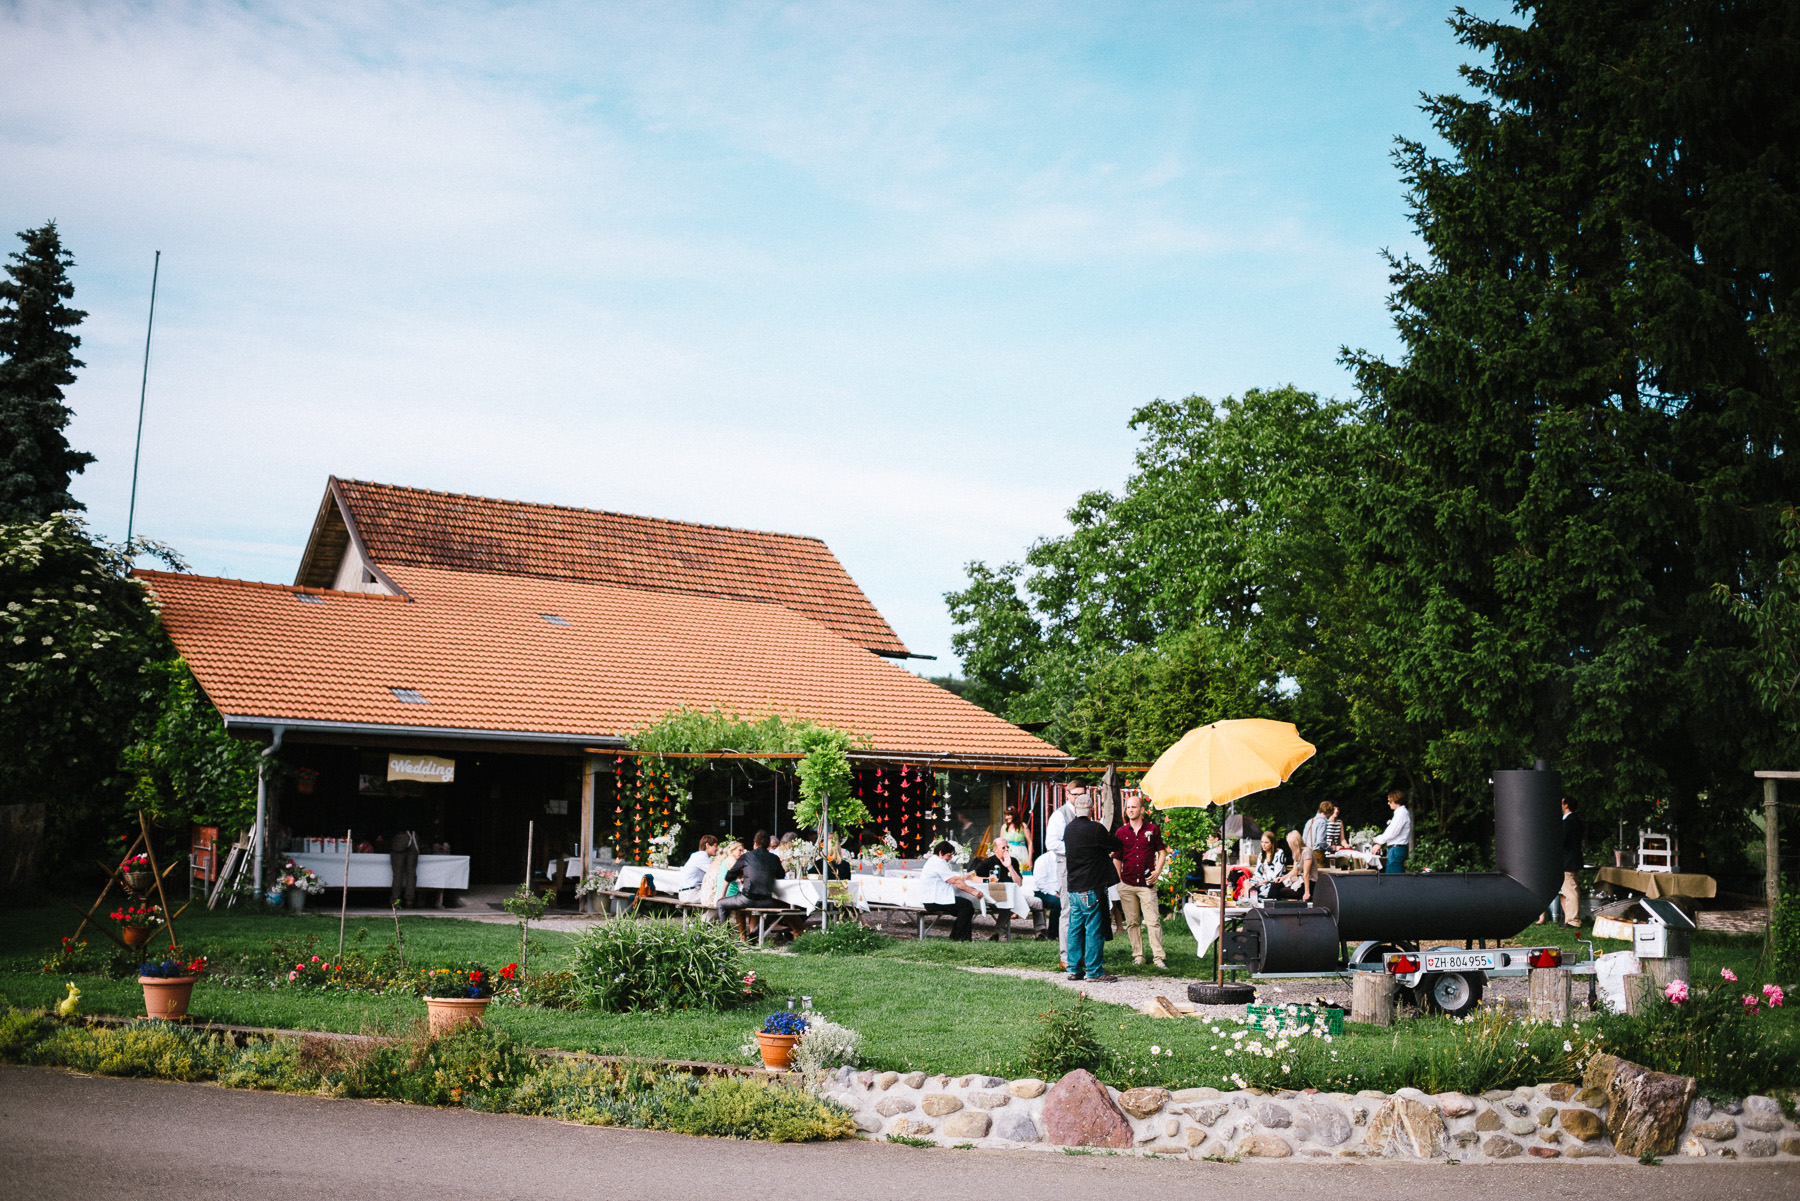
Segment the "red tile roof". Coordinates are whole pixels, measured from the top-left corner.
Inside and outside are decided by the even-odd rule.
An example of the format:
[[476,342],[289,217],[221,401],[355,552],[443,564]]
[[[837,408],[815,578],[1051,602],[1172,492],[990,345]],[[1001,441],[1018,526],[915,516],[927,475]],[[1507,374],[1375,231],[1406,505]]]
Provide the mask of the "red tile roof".
[[615,585],[621,587],[777,603],[814,619],[859,646],[885,654],[906,656],[907,648],[824,543],[814,538],[432,491],[351,480],[333,480],[369,559],[382,567],[426,566]]
[[[409,597],[319,590],[152,571],[136,573],[156,593],[165,626],[212,701],[227,716],[563,735],[578,740],[624,735],[681,706],[810,718],[864,735],[882,752],[1057,759],[1058,749],[782,606],[428,567],[389,568]],[[418,690],[428,703],[411,705],[395,698],[393,688]]]

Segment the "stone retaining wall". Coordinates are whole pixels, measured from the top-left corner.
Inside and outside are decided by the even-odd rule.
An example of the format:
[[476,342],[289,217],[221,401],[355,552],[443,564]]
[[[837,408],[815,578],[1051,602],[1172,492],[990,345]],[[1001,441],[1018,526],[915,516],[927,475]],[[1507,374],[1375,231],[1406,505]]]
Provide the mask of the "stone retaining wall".
[[[947,1146],[965,1144],[994,1149],[1106,1148],[1117,1152],[1202,1159],[1237,1157],[1337,1159],[1386,1158],[1486,1161],[1636,1157],[1640,1148],[1717,1159],[1800,1158],[1800,1132],[1771,1097],[1752,1096],[1726,1111],[1693,1096],[1691,1080],[1616,1072],[1597,1073],[1590,1069],[1589,1087],[1556,1083],[1469,1096],[1402,1090],[1396,1094],[1232,1091],[1211,1088],[1114,1090],[1082,1070],[1056,1081],[839,1070],[826,1080],[821,1093],[852,1111],[865,1137],[906,1136]],[[1654,1081],[1679,1082],[1657,1094]]]

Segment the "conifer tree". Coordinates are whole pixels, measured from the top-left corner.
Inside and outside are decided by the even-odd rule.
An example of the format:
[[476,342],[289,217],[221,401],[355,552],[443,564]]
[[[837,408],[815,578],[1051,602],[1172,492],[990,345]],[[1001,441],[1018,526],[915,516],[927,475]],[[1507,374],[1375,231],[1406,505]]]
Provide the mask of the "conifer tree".
[[84,508],[69,493],[70,477],[95,460],[93,455],[72,450],[63,432],[73,414],[64,402],[63,388],[75,381],[75,370],[85,365],[74,356],[81,340],[72,331],[87,314],[69,306],[75,291],[66,271],[73,264],[53,221],[19,234],[25,250],[9,255],[0,284],[0,520],[41,520],[59,512]]

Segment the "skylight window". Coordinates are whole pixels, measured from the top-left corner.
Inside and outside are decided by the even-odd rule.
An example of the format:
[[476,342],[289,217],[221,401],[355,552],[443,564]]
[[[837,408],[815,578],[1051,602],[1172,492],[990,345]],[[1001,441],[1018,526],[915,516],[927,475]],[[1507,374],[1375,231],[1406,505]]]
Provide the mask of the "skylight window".
[[428,700],[422,692],[409,688],[391,687],[390,690],[398,701],[410,704],[429,704]]
[[317,604],[321,605],[325,603],[325,599],[317,595],[306,593],[294,593],[295,599],[304,603]]
[[568,626],[572,624],[567,619],[555,614],[540,614],[540,617],[548,624],[559,626]]

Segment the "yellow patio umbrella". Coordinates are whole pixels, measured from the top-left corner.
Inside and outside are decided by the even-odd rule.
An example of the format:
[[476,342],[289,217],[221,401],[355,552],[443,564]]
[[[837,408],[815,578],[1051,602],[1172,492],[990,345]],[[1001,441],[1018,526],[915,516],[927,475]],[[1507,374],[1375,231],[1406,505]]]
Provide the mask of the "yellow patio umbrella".
[[1317,751],[1315,747],[1302,739],[1293,723],[1262,719],[1221,720],[1191,731],[1159,756],[1140,784],[1141,791],[1160,809],[1226,804],[1251,793],[1277,787]]
[[[1317,750],[1300,737],[1295,724],[1267,719],[1232,719],[1218,721],[1191,731],[1160,755],[1140,783],[1140,789],[1158,809],[1228,804],[1243,796],[1279,786]],[[1216,945],[1216,984],[1223,988],[1223,943],[1228,873],[1221,836],[1219,928]]]

